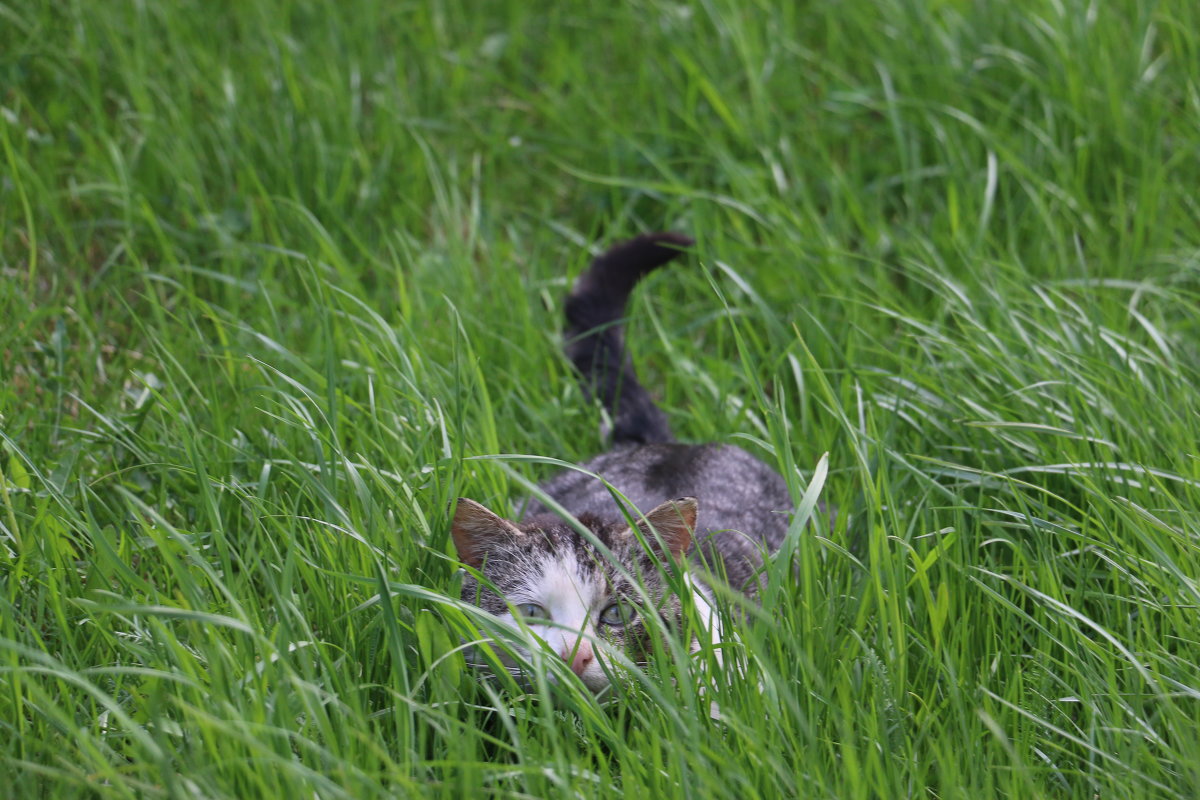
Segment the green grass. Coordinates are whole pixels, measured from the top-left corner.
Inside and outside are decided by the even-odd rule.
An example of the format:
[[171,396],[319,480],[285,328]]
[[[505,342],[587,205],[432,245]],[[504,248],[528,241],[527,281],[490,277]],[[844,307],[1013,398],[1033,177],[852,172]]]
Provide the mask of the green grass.
[[[525,3],[116,2],[0,2],[0,794],[15,797],[456,797],[1193,798],[1200,793],[1200,9],[1195,2],[754,2]],[[593,247],[660,227],[695,235],[696,255],[649,280],[633,305],[629,336],[641,373],[685,439],[737,441],[784,469],[798,499],[813,482],[838,514],[802,531],[781,561],[765,613],[742,627],[743,679],[731,665],[703,680],[667,659],[605,708],[574,689],[491,687],[465,666],[458,643],[472,623],[458,606],[446,509],[460,493],[509,511],[548,468],[530,460],[476,458],[517,453],[579,461],[600,451],[599,413],[584,402],[558,349],[561,297]]]

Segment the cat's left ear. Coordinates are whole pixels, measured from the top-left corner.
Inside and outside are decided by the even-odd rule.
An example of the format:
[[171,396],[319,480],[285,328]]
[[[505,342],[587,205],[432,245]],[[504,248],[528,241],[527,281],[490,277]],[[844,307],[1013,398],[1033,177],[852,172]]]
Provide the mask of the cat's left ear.
[[451,533],[459,559],[472,568],[480,569],[488,552],[497,545],[526,535],[511,522],[502,518],[484,506],[467,498],[458,498]]
[[682,558],[691,547],[698,511],[697,499],[690,497],[685,497],[666,502],[646,514],[646,519],[638,522],[638,527],[649,542],[655,542],[655,537],[649,526],[656,530],[662,542],[674,557]]

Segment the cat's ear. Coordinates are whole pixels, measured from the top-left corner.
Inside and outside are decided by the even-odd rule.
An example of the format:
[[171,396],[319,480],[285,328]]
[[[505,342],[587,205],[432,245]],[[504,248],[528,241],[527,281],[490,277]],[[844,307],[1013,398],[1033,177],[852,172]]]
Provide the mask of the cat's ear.
[[494,546],[526,535],[511,522],[500,517],[481,504],[466,498],[458,498],[451,533],[459,559],[472,568],[480,569],[487,554]]
[[667,549],[677,558],[681,558],[687,553],[691,546],[698,510],[697,499],[690,497],[683,497],[663,503],[646,514],[646,519],[638,522],[638,527],[649,542],[655,542],[654,534],[647,525],[652,526]]

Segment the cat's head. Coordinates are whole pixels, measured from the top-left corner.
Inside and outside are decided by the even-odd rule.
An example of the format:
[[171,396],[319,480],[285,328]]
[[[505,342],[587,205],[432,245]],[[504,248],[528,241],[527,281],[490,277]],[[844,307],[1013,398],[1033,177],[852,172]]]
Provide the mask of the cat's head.
[[653,640],[665,627],[679,629],[681,606],[661,568],[683,558],[691,547],[698,506],[694,498],[681,498],[658,506],[637,523],[642,540],[626,522],[607,523],[586,514],[578,519],[604,548],[599,548],[562,520],[545,514],[519,524],[504,519],[478,503],[464,498],[458,501],[451,532],[460,561],[484,576],[481,582],[468,572],[463,584],[463,599],[484,609],[515,630],[519,630],[518,618],[574,671],[588,688],[597,692],[609,684],[602,660],[611,668],[613,661],[604,656],[616,649],[633,663],[644,663],[654,647]]

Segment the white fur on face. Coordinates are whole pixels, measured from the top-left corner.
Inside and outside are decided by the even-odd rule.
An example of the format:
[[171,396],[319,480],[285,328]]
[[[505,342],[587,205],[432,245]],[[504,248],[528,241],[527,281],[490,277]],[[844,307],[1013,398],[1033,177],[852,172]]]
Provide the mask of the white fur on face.
[[[535,603],[544,609],[550,620],[550,624],[528,619],[525,626],[544,643],[546,648],[566,661],[590,690],[598,692],[611,683],[600,662],[613,647],[597,634],[597,619],[612,600],[607,593],[603,580],[597,573],[582,574],[573,558],[563,555],[545,557],[536,569],[529,569],[529,581],[510,591],[506,599],[513,607],[528,603]],[[688,576],[686,580],[691,589],[696,610],[702,627],[708,631],[714,644],[720,643],[722,636],[721,626],[710,599]],[[520,631],[520,625],[510,611],[498,618],[515,631]],[[614,666],[613,659],[606,662],[610,669]],[[527,658],[529,652],[520,647]],[[699,647],[693,642],[693,652]]]
[[[599,661],[606,644],[597,634],[596,621],[601,611],[610,602],[602,580],[596,574],[586,577],[581,574],[574,559],[565,555],[545,557],[537,570],[530,570],[530,582],[511,591],[506,599],[513,606],[534,602],[545,610],[551,624],[535,620],[525,621],[529,630],[545,642],[546,648],[565,660],[590,690],[599,691],[610,683]],[[510,612],[498,617],[516,631],[520,626]]]

